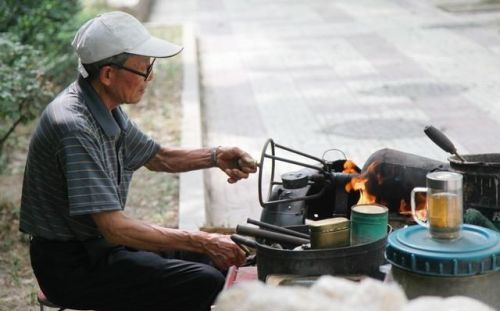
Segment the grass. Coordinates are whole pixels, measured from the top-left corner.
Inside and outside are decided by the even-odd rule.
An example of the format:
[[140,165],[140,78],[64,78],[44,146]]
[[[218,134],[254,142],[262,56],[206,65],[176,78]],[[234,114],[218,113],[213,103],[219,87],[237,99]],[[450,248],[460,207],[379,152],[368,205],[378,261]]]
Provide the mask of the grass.
[[[161,145],[170,146],[180,144],[181,112],[180,98],[182,86],[182,69],[181,56],[165,59],[159,59],[155,65],[154,78],[143,101],[137,105],[126,106],[128,114],[139,126],[144,132],[151,136]],[[171,227],[176,227],[178,222],[177,214],[178,200],[178,175],[151,172],[142,167],[134,176],[130,189],[127,205],[127,212],[133,216],[145,220]],[[181,27],[157,27],[149,29],[153,35],[170,40],[175,43],[181,44]]]
[[[19,220],[19,211],[23,171],[27,153],[29,139],[36,122],[16,130],[16,139],[6,151],[8,155],[9,163],[0,180],[0,311],[38,310],[36,295],[38,288],[31,269],[28,250],[29,243],[27,237],[18,232]],[[151,82],[146,95],[139,104],[125,106],[130,118],[136,122],[142,130],[162,145],[179,145],[180,141],[181,104],[180,97],[182,86],[182,65],[181,56],[155,62],[155,79]],[[178,176],[173,174],[155,173],[143,168],[134,173],[125,212],[130,216],[165,226],[176,227],[178,223]],[[158,27],[150,29],[151,33],[181,45],[182,27],[170,27]]]

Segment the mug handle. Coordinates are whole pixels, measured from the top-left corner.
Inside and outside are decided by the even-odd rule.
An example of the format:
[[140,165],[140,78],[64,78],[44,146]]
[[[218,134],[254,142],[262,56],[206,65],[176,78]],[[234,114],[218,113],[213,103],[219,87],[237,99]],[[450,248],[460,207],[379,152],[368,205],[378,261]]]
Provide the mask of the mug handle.
[[420,225],[428,228],[429,226],[429,224],[420,220],[416,215],[416,214],[415,193],[420,192],[427,192],[428,189],[424,187],[415,187],[411,192],[411,196],[410,200],[411,206],[411,211],[413,219],[417,222],[416,223]]

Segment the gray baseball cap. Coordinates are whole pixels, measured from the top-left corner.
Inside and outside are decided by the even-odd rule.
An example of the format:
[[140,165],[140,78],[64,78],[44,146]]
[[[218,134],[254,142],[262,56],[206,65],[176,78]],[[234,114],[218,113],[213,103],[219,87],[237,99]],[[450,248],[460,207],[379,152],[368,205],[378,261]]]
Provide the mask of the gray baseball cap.
[[77,32],[73,40],[72,44],[79,58],[79,70],[84,77],[89,76],[85,69],[81,64],[90,64],[121,53],[127,53],[151,57],[162,58],[170,57],[179,53],[183,48],[170,42],[152,36],[147,30],[136,18],[129,14],[118,11],[101,14],[86,22]]

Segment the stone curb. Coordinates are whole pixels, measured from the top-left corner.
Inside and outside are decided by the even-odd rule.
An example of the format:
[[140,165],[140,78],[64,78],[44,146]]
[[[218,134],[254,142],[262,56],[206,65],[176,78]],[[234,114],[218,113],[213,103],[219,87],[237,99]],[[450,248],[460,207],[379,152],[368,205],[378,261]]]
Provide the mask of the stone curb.
[[139,20],[143,22],[147,20],[153,3],[153,1],[151,0],[127,1],[119,0],[109,0],[105,3],[112,9],[126,12],[134,16]]

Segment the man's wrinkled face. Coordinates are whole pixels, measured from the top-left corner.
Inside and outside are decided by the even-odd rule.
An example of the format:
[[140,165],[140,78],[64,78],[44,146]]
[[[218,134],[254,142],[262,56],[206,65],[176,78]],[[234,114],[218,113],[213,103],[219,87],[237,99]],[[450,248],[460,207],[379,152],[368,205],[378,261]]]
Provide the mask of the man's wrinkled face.
[[[149,81],[153,80],[153,74],[151,64],[152,61],[150,57],[131,55],[121,67],[114,67],[113,69],[115,73],[112,86],[111,87],[111,91],[118,101],[122,103],[135,104],[139,102],[143,96],[146,90]],[[145,77],[148,73],[149,67],[151,72],[145,81]]]

